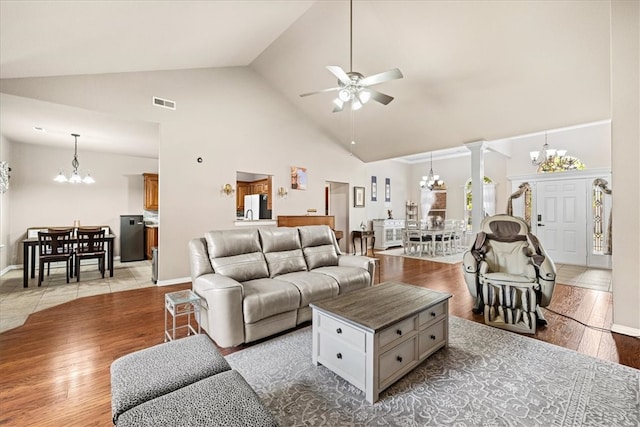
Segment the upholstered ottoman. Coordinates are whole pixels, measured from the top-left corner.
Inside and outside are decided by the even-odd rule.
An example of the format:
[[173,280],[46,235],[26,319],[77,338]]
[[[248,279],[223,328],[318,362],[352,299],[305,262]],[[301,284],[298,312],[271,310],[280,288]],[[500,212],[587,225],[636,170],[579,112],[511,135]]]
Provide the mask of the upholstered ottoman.
[[189,426],[270,427],[278,425],[273,416],[260,400],[255,392],[236,370],[222,372],[138,405],[121,414],[117,422],[118,427],[162,427]]
[[120,425],[119,418],[124,413],[141,404],[222,372],[230,370],[230,366],[206,334],[200,334],[158,345],[126,355],[114,361],[111,366],[111,378],[112,412],[114,424]]

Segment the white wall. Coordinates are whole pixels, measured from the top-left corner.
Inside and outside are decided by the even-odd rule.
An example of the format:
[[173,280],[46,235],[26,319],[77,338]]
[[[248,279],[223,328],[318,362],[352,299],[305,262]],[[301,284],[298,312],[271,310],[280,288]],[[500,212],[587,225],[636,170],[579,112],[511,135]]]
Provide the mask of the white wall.
[[640,335],[640,287],[639,283],[640,271],[640,223],[638,216],[640,209],[640,171],[638,167],[640,160],[640,96],[640,7],[640,3],[628,1],[613,1],[611,5],[612,15],[612,127],[613,149],[613,177],[616,186],[612,188],[613,208],[612,218],[613,222],[613,329],[618,332],[636,336]]
[[54,148],[33,144],[7,142],[11,153],[9,158],[12,170],[10,190],[3,196],[9,196],[10,204],[8,224],[6,231],[8,246],[8,265],[22,264],[22,249],[21,240],[25,238],[27,227],[71,226],[75,220],[80,220],[80,225],[108,225],[115,232],[114,253],[119,256],[119,244],[120,214],[142,214],[144,193],[142,172],[158,172],[158,160],[154,159],[85,151],[79,148],[78,156],[81,168],[89,168],[96,182],[92,185],[63,183],[52,181],[60,168],[68,169],[74,153],[72,144],[66,149]]
[[[365,209],[360,208],[359,214],[358,225],[362,221],[370,221],[374,219],[388,219],[387,210],[392,210],[393,219],[405,219],[405,202],[411,198],[409,192],[411,185],[409,173],[409,165],[400,161],[388,160],[368,163],[366,168],[367,176],[367,181],[365,187]],[[377,201],[371,201],[371,176],[377,176]],[[390,202],[385,202],[385,182],[386,178],[390,178]]]
[[[235,198],[222,195],[220,189],[223,184],[235,182],[236,171],[253,171],[273,175],[273,188],[290,185],[290,166],[307,167],[309,187],[304,191],[290,191],[287,199],[273,199],[273,215],[304,215],[310,207],[324,212],[324,182],[331,181],[366,187],[368,181],[363,163],[347,151],[347,146],[328,137],[249,68],[235,68],[209,69],[6,80],[1,81],[2,92],[104,112],[127,118],[160,123],[159,175],[160,227],[159,240],[159,278],[161,282],[180,281],[190,276],[187,240],[203,235],[206,230],[232,228],[235,217]],[[177,111],[160,109],[151,105],[153,95],[177,101]],[[350,215],[351,228],[357,227],[360,220]],[[202,164],[195,161],[199,157],[203,158]]]

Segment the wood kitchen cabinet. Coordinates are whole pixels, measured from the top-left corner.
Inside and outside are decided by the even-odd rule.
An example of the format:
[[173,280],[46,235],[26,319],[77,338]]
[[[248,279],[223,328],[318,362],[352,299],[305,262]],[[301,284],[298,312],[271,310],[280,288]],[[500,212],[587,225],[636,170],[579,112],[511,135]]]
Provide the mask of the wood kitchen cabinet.
[[269,196],[267,200],[267,209],[272,210],[272,180],[270,175],[268,178],[252,182],[242,181],[236,181],[236,190],[237,206],[236,210],[240,212],[244,210],[244,195],[261,194],[265,194]]
[[147,259],[152,259],[152,248],[158,246],[158,227],[145,227],[145,253]]
[[158,184],[158,174],[146,173],[143,174],[144,180],[144,209],[147,210],[157,211],[159,207]]
[[244,196],[250,194],[250,182],[238,181],[236,183],[236,196],[237,200],[236,209],[239,213],[244,211]]

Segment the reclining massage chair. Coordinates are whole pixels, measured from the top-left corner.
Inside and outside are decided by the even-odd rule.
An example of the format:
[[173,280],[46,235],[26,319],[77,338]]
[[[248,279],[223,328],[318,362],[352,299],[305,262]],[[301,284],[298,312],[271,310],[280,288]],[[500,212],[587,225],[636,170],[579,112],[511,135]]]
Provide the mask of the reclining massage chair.
[[481,225],[481,231],[477,234],[474,244],[463,255],[464,276],[469,291],[476,300],[473,312],[484,314],[486,324],[515,332],[535,333],[537,325],[543,326],[547,323],[540,309],[549,305],[555,285],[556,275],[555,264],[548,257],[536,237],[529,232],[529,228],[524,220],[508,215],[501,214],[484,218]]

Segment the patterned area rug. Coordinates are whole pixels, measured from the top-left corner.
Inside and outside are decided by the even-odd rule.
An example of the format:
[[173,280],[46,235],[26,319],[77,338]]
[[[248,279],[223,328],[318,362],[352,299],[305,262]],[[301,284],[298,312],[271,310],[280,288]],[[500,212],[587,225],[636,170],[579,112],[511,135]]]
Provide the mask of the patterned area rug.
[[243,375],[283,426],[634,426],[640,425],[640,370],[603,361],[534,339],[450,316],[450,347],[440,350],[381,394],[380,400],[372,405],[365,401],[364,394],[323,366],[314,366],[311,362],[311,327],[292,332],[227,356],[229,363]]
[[456,253],[451,255],[439,255],[433,256],[425,254],[419,255],[417,253],[413,254],[404,254],[404,248],[394,248],[383,251],[376,252],[376,254],[380,254],[394,256],[400,256],[408,258],[424,260],[449,264],[454,264],[462,262],[463,256],[463,252]]

